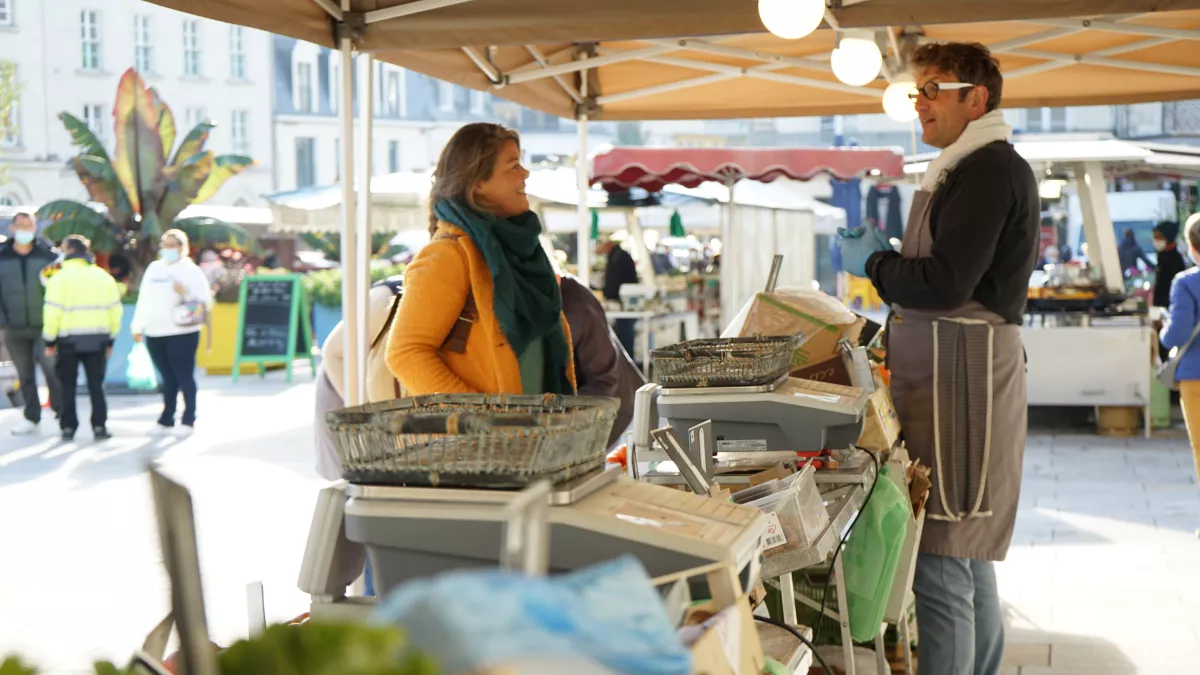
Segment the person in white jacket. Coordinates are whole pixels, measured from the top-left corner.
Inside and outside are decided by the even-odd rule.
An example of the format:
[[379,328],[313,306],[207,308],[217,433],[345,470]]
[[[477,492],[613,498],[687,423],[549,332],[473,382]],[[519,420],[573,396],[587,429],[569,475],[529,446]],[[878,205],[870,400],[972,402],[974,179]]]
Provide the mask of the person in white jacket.
[[[201,327],[213,301],[213,294],[207,276],[190,258],[188,236],[180,230],[172,229],[163,233],[160,240],[159,259],[150,264],[142,278],[131,328],[135,342],[144,341],[160,378],[164,406],[162,414],[152,430],[152,434],[185,437],[193,433],[196,416],[197,383],[194,374]],[[184,410],[180,426],[176,427],[177,398],[182,391],[184,401]]]

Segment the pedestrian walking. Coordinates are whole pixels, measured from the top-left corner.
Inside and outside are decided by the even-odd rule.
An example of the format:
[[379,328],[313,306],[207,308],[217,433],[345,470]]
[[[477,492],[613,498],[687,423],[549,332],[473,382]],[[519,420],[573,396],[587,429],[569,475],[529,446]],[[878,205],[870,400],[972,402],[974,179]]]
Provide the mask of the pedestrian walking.
[[112,438],[106,426],[107,407],[103,385],[108,357],[121,325],[122,311],[118,284],[109,273],[94,264],[89,240],[79,235],[69,235],[63,242],[64,259],[61,270],[46,283],[43,336],[47,356],[57,356],[56,370],[62,387],[60,426],[63,440],[74,440],[78,424],[76,405],[76,382],[79,367],[83,366],[91,403],[91,424],[95,441]]
[[1012,131],[999,110],[1003,85],[998,63],[983,44],[944,43],[924,45],[912,55],[917,84],[912,93],[926,143],[942,150],[931,162],[914,197],[900,252],[895,252],[881,231],[847,233],[842,248],[844,265],[851,274],[869,277],[881,297],[893,308],[887,335],[892,394],[909,454],[933,469],[933,485],[914,578],[917,617],[921,632],[920,675],[997,675],[1004,648],[1004,621],[993,562],[1005,559],[1014,530],[1027,428],[1026,366],[1020,334],[1030,276],[1038,256],[1040,207],[1037,179],[1011,143]]
[[61,389],[55,372],[53,359],[45,354],[45,346],[42,340],[44,292],[41,271],[57,261],[58,254],[49,242],[37,236],[34,216],[23,212],[15,215],[10,226],[10,238],[0,245],[0,328],[17,372],[24,405],[24,420],[10,431],[15,435],[30,435],[38,432],[42,411],[35,370],[39,362],[47,384],[51,408],[58,413],[61,409]]
[[[195,376],[196,356],[199,345],[201,328],[213,302],[213,294],[207,274],[189,258],[189,243],[187,234],[175,228],[164,232],[159,241],[159,258],[148,266],[142,278],[131,327],[134,342],[144,341],[159,376],[164,405],[161,415],[151,430],[152,435],[186,437],[193,433],[196,419],[197,395],[198,388]],[[176,414],[180,392],[184,400],[184,411],[177,427]]]

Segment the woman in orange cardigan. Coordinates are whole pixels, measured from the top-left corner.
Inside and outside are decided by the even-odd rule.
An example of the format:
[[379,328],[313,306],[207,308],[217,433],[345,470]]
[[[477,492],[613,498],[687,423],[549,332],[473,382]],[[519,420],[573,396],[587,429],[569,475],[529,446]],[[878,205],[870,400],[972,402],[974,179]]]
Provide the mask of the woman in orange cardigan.
[[410,395],[453,393],[574,394],[575,378],[569,330],[562,312],[561,292],[554,270],[540,244],[541,222],[529,207],[524,185],[529,172],[522,166],[518,132],[496,124],[474,122],[459,129],[445,146],[439,159],[430,196],[430,242],[405,270],[405,291],[389,337],[386,364]]

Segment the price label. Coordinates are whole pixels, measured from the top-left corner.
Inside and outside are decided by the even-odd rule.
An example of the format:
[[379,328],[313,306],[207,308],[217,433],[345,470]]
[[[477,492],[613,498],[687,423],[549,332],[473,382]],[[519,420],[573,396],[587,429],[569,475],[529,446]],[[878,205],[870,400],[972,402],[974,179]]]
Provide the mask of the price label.
[[764,550],[771,550],[787,544],[787,539],[777,514],[772,512],[764,514],[767,516],[768,523],[765,535],[765,541]]

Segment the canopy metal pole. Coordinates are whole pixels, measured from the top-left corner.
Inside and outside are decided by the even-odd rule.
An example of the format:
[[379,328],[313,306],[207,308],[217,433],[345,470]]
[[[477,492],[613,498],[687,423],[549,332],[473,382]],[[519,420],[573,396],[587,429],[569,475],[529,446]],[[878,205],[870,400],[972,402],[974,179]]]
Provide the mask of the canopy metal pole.
[[[352,282],[358,278],[358,260],[354,253],[358,248],[357,231],[354,226],[355,208],[354,136],[353,63],[352,44],[350,38],[342,38],[339,45],[342,89],[339,110],[339,120],[341,124],[342,172],[342,187],[341,260],[343,269],[342,302],[344,317],[344,346],[345,364],[343,373],[345,404],[351,406],[363,403],[361,396],[359,348],[363,341],[359,333],[358,308],[359,285]],[[343,11],[349,11],[349,0],[342,0]]]
[[1087,258],[1089,265],[1098,266],[1102,272],[1104,284],[1108,290],[1117,293],[1124,292],[1124,278],[1120,263],[1115,231],[1107,201],[1107,188],[1102,166],[1100,162],[1073,163],[1072,168],[1076,188],[1079,198],[1088,247]]
[[373,60],[369,54],[359,54],[359,108],[360,114],[358,158],[360,179],[358,185],[356,229],[357,245],[353,250],[358,272],[356,276],[345,276],[347,283],[353,278],[356,289],[356,317],[360,348],[357,353],[358,380],[360,401],[364,403],[370,400],[367,395],[367,362],[369,342],[372,338],[368,333],[369,318],[368,299],[370,284],[370,263],[372,251],[371,222],[372,194],[371,196],[374,101]]
[[[577,257],[578,263],[577,276],[586,287],[590,287],[590,277],[592,262],[592,247],[590,221],[590,212],[588,206],[588,196],[590,184],[590,170],[588,158],[588,126],[589,118],[586,107],[581,105],[577,118],[578,144],[576,164],[578,197],[577,201],[578,231]],[[580,90],[582,97],[586,102],[588,95],[588,70],[584,69],[581,73]]]
[[721,239],[721,263],[720,267],[721,303],[719,310],[722,330],[739,310],[738,304],[740,300],[739,293],[741,289],[735,285],[734,264],[729,254],[733,244],[735,220],[734,212],[736,208],[735,195],[736,176],[730,175],[725,178],[728,195],[725,218],[722,224]]

